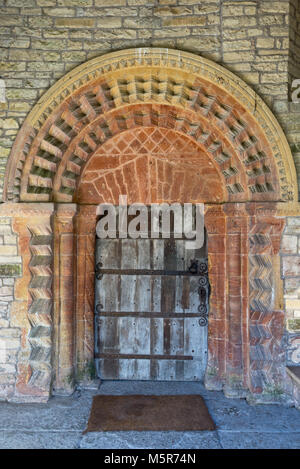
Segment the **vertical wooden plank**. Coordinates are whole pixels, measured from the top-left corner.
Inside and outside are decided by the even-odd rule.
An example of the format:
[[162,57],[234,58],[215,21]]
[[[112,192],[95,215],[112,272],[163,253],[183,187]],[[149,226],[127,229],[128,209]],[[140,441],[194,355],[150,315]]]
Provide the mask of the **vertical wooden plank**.
[[171,380],[175,380],[176,374],[176,364],[175,360],[171,360],[163,359],[164,360],[159,360],[157,361],[158,367],[158,380],[168,381]]
[[101,261],[102,265],[102,268],[107,269],[116,269],[120,267],[120,260],[119,256],[120,242],[118,239],[96,239],[96,264]]
[[125,354],[150,354],[150,339],[149,318],[123,317],[119,318],[120,336],[120,353]]
[[96,288],[100,304],[102,305],[101,310],[106,312],[117,311],[119,308],[119,301],[118,294],[119,280],[118,275],[112,275],[104,274],[102,278],[96,282]]
[[186,270],[185,259],[185,253],[186,249],[185,246],[185,241],[183,240],[176,240],[176,266],[177,270],[184,271]]
[[152,301],[151,287],[152,289],[151,280],[151,275],[136,275],[136,294],[135,296],[136,310],[138,313],[145,312],[150,312],[152,305],[151,299]]
[[153,250],[153,255],[152,259],[153,267],[154,270],[163,270],[164,268],[164,240],[157,239],[153,239],[155,240],[152,240]]
[[[155,357],[155,355],[163,355],[164,351],[163,346],[163,342],[164,326],[163,321],[160,317],[151,319],[150,338],[150,352],[151,356]],[[157,359],[153,358],[152,357],[150,365],[150,379],[159,379],[159,370],[158,363]]]
[[151,307],[150,311],[155,312],[160,312],[161,310],[161,276],[154,275],[150,277],[151,292]]
[[151,240],[149,239],[140,239],[136,241],[137,247],[137,268],[140,269],[149,269],[151,268],[150,261],[150,248]]
[[121,242],[122,246],[121,269],[137,269],[138,267],[137,263],[138,255],[137,240],[131,239],[123,239],[119,242]]
[[132,311],[136,311],[136,306],[135,302],[136,294],[136,276],[134,275],[121,275],[121,293],[120,310],[121,312]]
[[[184,319],[176,319],[172,318],[169,323],[171,323],[170,327],[171,355],[184,355]],[[180,380],[184,380],[184,362],[178,359],[175,364],[175,379]]]
[[150,375],[150,360],[142,359],[120,359],[120,370],[119,379],[134,380],[148,380]]

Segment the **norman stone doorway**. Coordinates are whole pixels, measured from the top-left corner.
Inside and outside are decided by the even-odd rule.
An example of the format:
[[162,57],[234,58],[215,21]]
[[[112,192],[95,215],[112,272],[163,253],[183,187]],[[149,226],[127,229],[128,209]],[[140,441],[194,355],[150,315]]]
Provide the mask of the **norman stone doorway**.
[[201,57],[167,49],[123,50],[94,59],[71,72],[46,93],[28,116],[14,143],[7,167],[0,219],[16,237],[18,256],[7,256],[17,274],[11,306],[12,326],[18,329],[19,350],[16,363],[16,380],[13,388],[9,387],[6,396],[18,400],[47,400],[52,391],[72,392],[75,383],[89,383],[95,352],[95,231],[98,203],[117,204],[120,195],[127,194],[129,203],[204,203],[207,234],[208,267],[211,295],[209,302],[208,363],[205,374],[205,384],[208,389],[223,390],[227,395],[243,397],[263,394],[286,384],[284,332],[285,312],[280,251],[281,236],[288,218],[298,216],[297,183],[293,159],[282,129],[265,104],[245,83],[224,68]]
[[203,381],[207,362],[207,323],[208,299],[207,248],[206,243],[199,249],[186,249],[184,239],[97,239],[96,244],[95,326],[95,337],[96,365],[98,376],[102,379],[160,380],[173,381]]

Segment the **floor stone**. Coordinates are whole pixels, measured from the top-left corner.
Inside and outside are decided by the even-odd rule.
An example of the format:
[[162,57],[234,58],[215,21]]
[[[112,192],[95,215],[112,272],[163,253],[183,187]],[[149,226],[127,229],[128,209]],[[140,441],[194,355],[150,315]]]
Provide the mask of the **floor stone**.
[[210,448],[217,449],[221,448],[216,432],[133,432],[107,432],[89,433],[84,435],[80,443],[80,448],[85,449],[91,449],[95,448],[100,449],[184,449],[206,449]]
[[295,433],[263,432],[234,432],[219,430],[218,432],[221,444],[224,449],[300,449],[300,432]]
[[[251,406],[243,399],[227,399],[222,392],[207,391],[201,383],[166,382],[104,381],[99,388],[78,390],[72,397],[55,396],[45,404],[24,404],[0,403],[0,449],[70,448],[129,449],[177,449],[260,448],[287,448],[300,449],[300,414],[299,410],[278,405],[263,405]],[[217,427],[216,431],[205,432],[103,432],[82,434],[87,424],[93,396],[99,394],[125,395],[130,394],[195,394],[201,394]]]
[[42,432],[38,431],[16,431],[10,430],[0,434],[0,449],[77,449],[83,432],[54,431],[56,432],[50,431],[52,430]]

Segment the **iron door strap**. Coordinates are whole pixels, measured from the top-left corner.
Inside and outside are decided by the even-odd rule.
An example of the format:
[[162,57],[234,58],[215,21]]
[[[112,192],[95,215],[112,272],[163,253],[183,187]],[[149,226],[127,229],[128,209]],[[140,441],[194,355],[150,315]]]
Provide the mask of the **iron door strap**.
[[[194,276],[199,276],[199,288],[198,286],[199,303],[198,310],[200,318],[199,321],[199,325],[203,327],[208,324],[208,303],[210,292],[210,287],[208,279],[208,265],[207,261],[199,260],[194,259],[190,261],[190,266],[188,269],[188,274]],[[107,273],[107,269],[103,272],[102,268],[103,264],[101,262],[97,262],[95,270],[95,275],[97,280],[101,280],[104,273]],[[103,305],[99,303],[96,306],[96,310],[100,315],[102,308],[103,310]],[[175,272],[167,272],[167,274],[173,274],[182,275],[182,271]],[[161,271],[152,271],[156,274]],[[140,273],[145,274],[141,269]]]
[[200,261],[193,259],[195,260],[191,260],[191,264],[188,271],[195,275],[199,276],[199,289],[198,287],[199,303],[198,310],[200,318],[199,323],[200,326],[205,327],[208,323],[208,301],[210,292],[210,288],[208,278],[208,265],[207,261],[203,261],[199,262]]
[[103,275],[101,271],[103,264],[100,262],[99,261],[96,265],[95,271],[95,275],[97,280],[101,280]]

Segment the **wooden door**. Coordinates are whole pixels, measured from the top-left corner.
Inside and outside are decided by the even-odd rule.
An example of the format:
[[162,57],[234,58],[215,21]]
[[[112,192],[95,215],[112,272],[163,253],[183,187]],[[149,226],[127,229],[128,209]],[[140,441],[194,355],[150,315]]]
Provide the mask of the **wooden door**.
[[205,372],[207,353],[207,318],[208,296],[207,259],[203,257],[203,250],[185,250],[184,240],[164,239],[96,239],[96,310],[95,314],[96,326],[96,363],[98,374],[101,379],[162,380],[202,380]]

